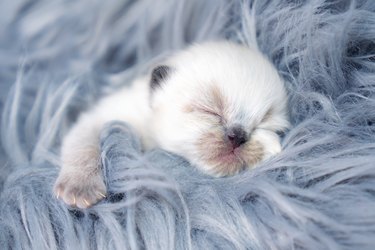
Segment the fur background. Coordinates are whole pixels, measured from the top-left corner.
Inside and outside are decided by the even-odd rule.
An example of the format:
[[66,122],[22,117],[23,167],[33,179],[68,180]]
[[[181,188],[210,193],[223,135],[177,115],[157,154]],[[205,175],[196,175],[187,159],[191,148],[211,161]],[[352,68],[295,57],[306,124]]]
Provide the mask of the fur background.
[[[309,1],[273,0],[262,1],[194,0],[106,0],[54,1],[0,0],[0,95],[1,123],[0,170],[0,245],[2,249],[276,249],[375,249],[375,0],[313,0]],[[257,47],[270,58],[284,78],[290,95],[290,114],[293,126],[283,139],[283,152],[252,170],[233,177],[215,179],[201,174],[181,158],[160,150],[141,154],[138,140],[126,124],[116,123],[107,126],[102,133],[101,142],[105,179],[111,195],[103,202],[85,211],[70,209],[53,197],[51,190],[59,169],[59,147],[62,137],[79,114],[104,94],[114,90],[146,70],[152,61],[190,43],[219,38],[233,40]]]

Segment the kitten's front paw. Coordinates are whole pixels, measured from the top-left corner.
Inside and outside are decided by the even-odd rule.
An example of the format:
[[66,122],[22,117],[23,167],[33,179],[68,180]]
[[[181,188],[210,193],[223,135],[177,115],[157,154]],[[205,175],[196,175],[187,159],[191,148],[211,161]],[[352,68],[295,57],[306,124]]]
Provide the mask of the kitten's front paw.
[[106,197],[106,188],[103,180],[99,173],[95,173],[87,174],[80,172],[63,172],[59,174],[59,175],[55,183],[54,188],[54,192],[57,198],[63,200],[67,204],[74,207],[83,208],[87,208],[91,206]]

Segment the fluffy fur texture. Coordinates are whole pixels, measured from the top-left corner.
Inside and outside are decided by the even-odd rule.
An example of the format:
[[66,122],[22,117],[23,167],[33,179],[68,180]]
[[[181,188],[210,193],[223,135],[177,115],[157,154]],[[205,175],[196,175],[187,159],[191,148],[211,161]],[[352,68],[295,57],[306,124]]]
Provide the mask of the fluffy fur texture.
[[[1,17],[0,22],[0,93],[2,146],[0,150],[0,246],[5,249],[206,249],[373,249],[375,242],[375,83],[374,73],[375,4],[373,0],[364,1],[220,1],[142,1],[9,1],[0,2]],[[227,38],[260,48],[271,60],[287,83],[292,129],[284,136],[282,153],[253,170],[229,178],[211,178],[192,168],[183,159],[160,150],[141,154],[139,140],[126,124],[113,123],[101,132],[101,147],[106,185],[110,194],[106,200],[85,211],[72,210],[54,198],[51,190],[58,173],[60,142],[77,115],[104,93],[119,87],[141,73],[154,61],[192,42],[198,42],[213,38]]]

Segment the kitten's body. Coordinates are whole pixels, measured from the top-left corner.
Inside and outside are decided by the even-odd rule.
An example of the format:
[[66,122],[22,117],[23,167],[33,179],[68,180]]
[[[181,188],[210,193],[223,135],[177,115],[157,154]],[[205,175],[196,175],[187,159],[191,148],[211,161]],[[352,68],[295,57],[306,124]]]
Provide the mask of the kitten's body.
[[236,173],[245,167],[252,167],[258,162],[280,151],[281,147],[276,132],[284,130],[288,125],[286,110],[287,99],[283,84],[274,68],[259,52],[227,42],[212,42],[191,47],[173,56],[164,63],[166,66],[158,66],[151,75],[139,78],[131,85],[103,99],[90,111],[82,115],[77,123],[64,139],[62,147],[62,168],[55,185],[54,193],[68,204],[84,208],[93,204],[105,196],[106,190],[100,171],[99,133],[105,123],[114,120],[120,120],[129,123],[141,137],[145,150],[157,146],[185,157],[194,165],[203,171],[216,176],[221,176]]

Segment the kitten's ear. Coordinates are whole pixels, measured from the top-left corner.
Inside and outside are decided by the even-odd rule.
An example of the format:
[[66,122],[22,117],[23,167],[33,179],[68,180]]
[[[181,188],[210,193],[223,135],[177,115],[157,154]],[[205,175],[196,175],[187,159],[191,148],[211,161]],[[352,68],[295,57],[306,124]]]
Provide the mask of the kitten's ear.
[[169,66],[163,65],[159,65],[153,69],[151,76],[151,80],[150,85],[151,89],[153,90],[159,87],[162,82],[167,78],[171,71],[171,69]]

